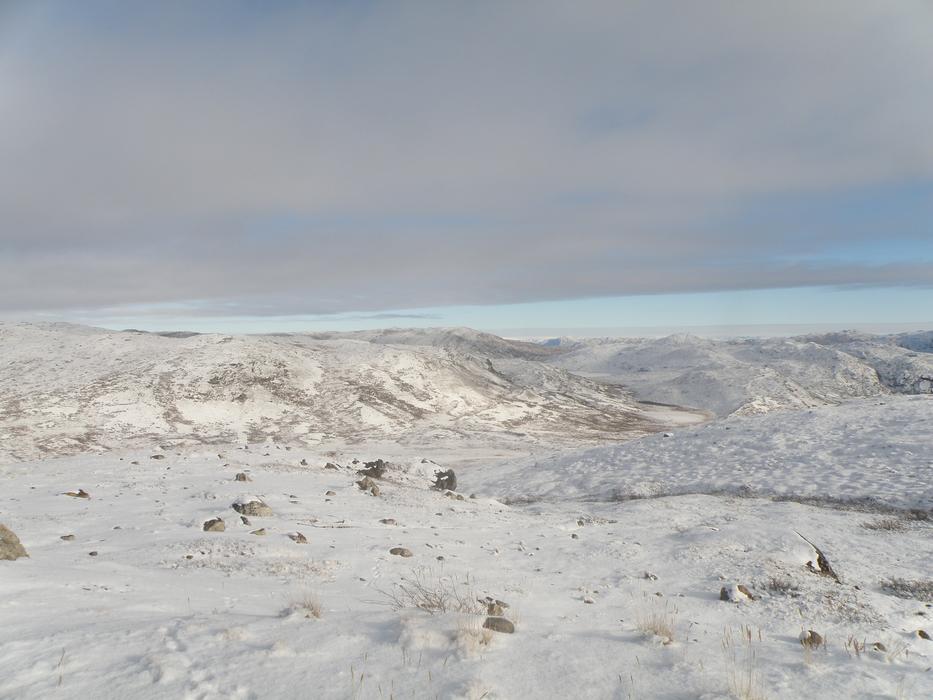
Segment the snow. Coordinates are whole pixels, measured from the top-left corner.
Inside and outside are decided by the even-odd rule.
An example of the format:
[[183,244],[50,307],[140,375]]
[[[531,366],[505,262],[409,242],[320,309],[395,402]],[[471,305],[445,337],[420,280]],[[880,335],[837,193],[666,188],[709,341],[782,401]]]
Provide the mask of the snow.
[[[30,557],[0,563],[0,698],[669,698],[924,698],[933,696],[933,643],[918,636],[919,628],[933,633],[933,396],[900,394],[883,385],[876,394],[848,396],[839,387],[855,374],[831,370],[838,356],[799,340],[777,342],[767,353],[808,359],[816,368],[794,370],[813,406],[788,403],[785,395],[761,395],[767,413],[706,420],[707,414],[639,403],[547,364],[476,333],[392,331],[368,337],[165,337],[68,327],[0,325],[4,364],[0,369],[0,521],[18,535]],[[486,614],[474,600],[504,601],[514,635],[482,629]],[[414,581],[458,606],[431,614],[404,597]],[[389,463],[377,497],[356,486],[362,462],[380,458]],[[233,504],[254,500],[269,504],[274,514],[243,523]],[[459,493],[447,494],[429,487],[436,469],[456,469]],[[828,557],[841,582],[808,569],[817,555],[808,539]],[[819,632],[827,644],[810,650],[798,641],[807,630]],[[722,382],[734,376],[735,347],[723,356]],[[695,353],[693,339],[679,338],[684,363]],[[204,532],[204,521],[223,518],[225,532]],[[412,550],[410,559],[389,553],[395,546]],[[397,409],[400,399],[428,413]],[[719,600],[723,587],[741,604]],[[82,488],[90,499],[64,495]],[[755,599],[736,594],[742,584]]]

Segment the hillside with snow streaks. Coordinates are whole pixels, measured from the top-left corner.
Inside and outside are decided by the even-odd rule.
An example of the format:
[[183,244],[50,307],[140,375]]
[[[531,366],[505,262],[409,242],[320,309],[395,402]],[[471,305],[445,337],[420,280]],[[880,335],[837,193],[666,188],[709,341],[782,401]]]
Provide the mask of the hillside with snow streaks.
[[390,344],[352,335],[187,335],[170,336],[137,332],[116,332],[71,325],[6,323],[0,327],[0,457],[23,459],[49,454],[65,454],[166,441],[173,444],[274,440],[319,445],[331,440],[352,441],[388,438],[425,444],[479,433],[485,439],[539,439],[575,445],[581,441],[630,437],[665,428],[619,387],[600,384],[545,364],[485,351],[494,349],[484,337],[475,349],[464,340],[451,350],[446,343]]
[[765,413],[774,409],[803,408],[837,403],[854,398],[885,395],[890,393],[933,394],[933,354],[929,332],[886,336],[852,333],[835,333],[826,335],[785,338],[714,340],[688,335],[676,335],[655,339],[593,339],[563,342],[548,347],[560,351],[547,361],[566,370],[625,385],[640,399],[693,407],[718,415]]

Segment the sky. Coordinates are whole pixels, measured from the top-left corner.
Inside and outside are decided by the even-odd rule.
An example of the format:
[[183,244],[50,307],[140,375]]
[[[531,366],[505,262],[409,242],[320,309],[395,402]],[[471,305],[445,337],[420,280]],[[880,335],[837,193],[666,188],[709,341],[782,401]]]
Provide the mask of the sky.
[[525,1],[172,2],[0,0],[0,319],[65,320],[114,327],[258,332],[461,324],[515,334],[588,328],[933,323],[933,89],[933,1],[829,0],[813,2]]

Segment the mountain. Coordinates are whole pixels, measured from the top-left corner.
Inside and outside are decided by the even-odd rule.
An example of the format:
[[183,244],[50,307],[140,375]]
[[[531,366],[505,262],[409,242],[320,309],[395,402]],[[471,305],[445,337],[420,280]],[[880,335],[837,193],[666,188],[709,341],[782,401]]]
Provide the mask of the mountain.
[[893,393],[921,394],[933,393],[933,355],[929,351],[931,333],[888,336],[848,333],[831,334],[790,338],[711,340],[688,335],[674,335],[657,339],[594,339],[562,344],[548,362],[572,372],[621,384],[632,390],[639,399],[695,407],[718,415],[763,413],[776,409],[811,407],[841,402],[849,399]]
[[160,439],[174,444],[273,440],[306,444],[382,439],[417,442],[438,441],[474,436],[486,442],[522,437],[562,443],[628,437],[664,428],[620,387],[604,385],[526,358],[547,353],[536,347],[466,330],[372,332],[353,334],[281,335],[155,334],[134,331],[118,332],[65,324],[3,323],[0,329],[0,455],[16,458],[145,444]]

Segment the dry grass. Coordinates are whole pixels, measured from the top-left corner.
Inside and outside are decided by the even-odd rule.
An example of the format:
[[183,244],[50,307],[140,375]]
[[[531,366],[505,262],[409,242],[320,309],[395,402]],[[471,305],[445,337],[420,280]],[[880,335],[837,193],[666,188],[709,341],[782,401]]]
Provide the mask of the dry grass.
[[764,588],[774,595],[788,596],[795,597],[799,595],[799,588],[794,582],[787,578],[782,578],[775,576],[771,576],[765,583]]
[[725,654],[729,670],[729,682],[730,692],[740,700],[767,700],[758,666],[758,653],[755,645],[756,641],[760,644],[762,640],[761,631],[754,633],[750,627],[742,625],[737,636],[730,627],[724,630],[721,646]]
[[492,630],[483,627],[484,616],[462,615],[458,621],[458,627],[456,635],[457,644],[461,652],[466,656],[471,656],[481,652],[488,648],[491,644],[495,634]]
[[474,592],[474,587],[468,578],[460,583],[451,576],[441,575],[429,568],[421,568],[412,571],[410,575],[403,577],[390,591],[380,591],[386,603],[396,610],[411,608],[421,609],[432,614],[442,612],[455,612],[479,615],[485,612],[484,606],[479,603]]
[[661,639],[664,644],[672,644],[676,638],[676,622],[677,608],[666,602],[661,606],[649,600],[648,608],[638,611],[635,623],[638,630],[648,635],[652,635]]
[[869,530],[876,531],[901,532],[907,529],[906,523],[902,519],[890,517],[892,518],[883,518],[862,523],[862,527]]
[[881,582],[881,586],[884,591],[899,598],[910,599],[933,603],[933,579],[917,580],[913,580],[898,578],[892,578]]
[[323,614],[322,605],[318,595],[312,592],[308,592],[303,594],[299,597],[291,602],[290,606],[285,610],[286,614],[303,614],[305,618],[314,619],[320,619]]

